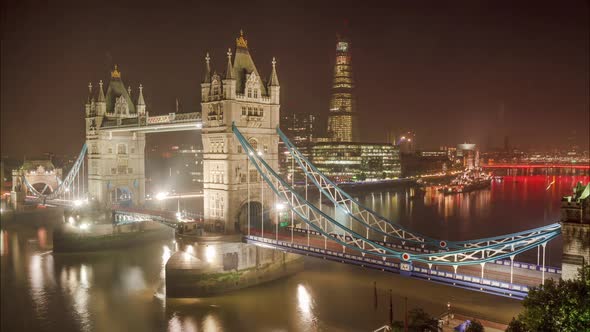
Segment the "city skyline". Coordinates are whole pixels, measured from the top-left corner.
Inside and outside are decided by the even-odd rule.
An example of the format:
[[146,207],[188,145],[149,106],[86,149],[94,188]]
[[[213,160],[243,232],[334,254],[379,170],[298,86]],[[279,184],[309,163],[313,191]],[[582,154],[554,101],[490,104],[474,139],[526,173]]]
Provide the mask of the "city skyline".
[[[330,13],[328,3],[314,9],[302,20],[302,9],[260,5],[264,10],[255,14],[260,18],[268,18],[263,25],[247,17],[250,9],[245,8],[218,31],[201,28],[213,24],[213,19],[204,13],[225,8],[196,8],[186,11],[180,6],[158,7],[147,3],[140,8],[125,7],[112,11],[106,3],[89,10],[78,7],[51,7],[3,4],[2,91],[2,153],[10,156],[37,155],[43,152],[72,153],[79,149],[72,137],[83,137],[83,114],[88,82],[106,81],[114,64],[118,64],[127,84],[135,90],[142,82],[148,111],[152,114],[166,114],[174,111],[175,99],[179,98],[185,112],[200,111],[199,88],[205,54],[209,51],[216,68],[222,67],[226,59],[225,53],[235,35],[243,28],[250,42],[252,53],[265,69],[260,75],[266,78],[273,55],[277,60],[277,69],[282,85],[282,112],[310,112],[327,116],[330,99],[335,37],[346,19],[350,20],[354,49],[361,140],[385,143],[387,131],[403,128],[414,130],[422,146],[452,145],[466,140],[484,144],[493,136],[493,146],[500,146],[506,134],[514,146],[566,146],[573,130],[582,149],[588,149],[588,16],[581,2],[558,8],[543,5],[512,7],[489,3],[464,5],[451,8],[440,5],[425,7],[396,4],[393,10],[356,9],[346,3]],[[177,16],[176,24],[155,18]],[[48,18],[59,14],[63,18],[49,25]],[[189,20],[190,15],[197,15],[201,20]],[[477,18],[482,24],[471,27]],[[29,130],[22,130],[23,123],[27,123]]]

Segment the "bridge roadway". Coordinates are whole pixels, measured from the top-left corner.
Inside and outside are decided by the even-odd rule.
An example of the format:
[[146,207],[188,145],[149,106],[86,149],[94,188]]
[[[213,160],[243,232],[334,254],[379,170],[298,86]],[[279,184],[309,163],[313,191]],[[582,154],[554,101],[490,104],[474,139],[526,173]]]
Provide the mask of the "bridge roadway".
[[[512,284],[510,280],[510,266],[501,261],[494,263],[490,262],[485,265],[483,279],[481,265],[460,266],[455,274],[451,266],[434,266],[430,268],[424,264],[416,263],[411,267],[412,271],[402,271],[401,260],[389,258],[385,259],[375,255],[364,255],[349,248],[343,250],[343,246],[320,235],[309,233],[309,238],[304,228],[293,232],[293,238],[290,231],[280,230],[277,234],[275,229],[268,230],[263,234],[259,229],[250,229],[250,234],[243,237],[245,242],[275,249],[361,266],[395,273],[408,274],[412,277],[436,282],[448,285],[504,296],[523,299],[531,286],[538,286],[541,282],[541,273],[537,270],[531,270],[532,264],[514,263],[527,268],[514,267]],[[561,270],[554,268],[546,267],[545,278],[559,279]],[[410,253],[419,251],[406,250]]]

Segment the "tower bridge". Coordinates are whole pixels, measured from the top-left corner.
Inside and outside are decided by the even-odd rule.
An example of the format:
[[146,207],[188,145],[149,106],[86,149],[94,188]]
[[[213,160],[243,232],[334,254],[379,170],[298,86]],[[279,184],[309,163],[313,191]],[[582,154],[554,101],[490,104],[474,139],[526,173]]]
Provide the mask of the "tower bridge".
[[[249,52],[247,40],[242,33],[236,40],[235,53],[228,49],[226,66],[221,74],[211,68],[211,59],[207,53],[201,88],[201,112],[179,113],[151,116],[146,106],[141,84],[136,99],[124,85],[121,72],[115,66],[105,95],[102,80],[96,90],[89,84],[89,95],[85,106],[86,138],[78,158],[69,173],[51,193],[29,190],[36,196],[45,200],[75,203],[89,199],[103,208],[114,208],[115,222],[133,222],[152,218],[174,227],[180,223],[171,213],[157,213],[144,208],[145,190],[145,135],[167,131],[200,130],[203,139],[204,208],[202,216],[204,227],[224,235],[241,234],[245,243],[267,248],[373,268],[446,284],[500,295],[523,298],[530,286],[542,284],[546,278],[560,278],[561,269],[545,266],[545,248],[547,243],[561,235],[562,224],[556,223],[515,233],[462,241],[449,241],[433,238],[404,227],[364,206],[321,173],[278,128],[280,108],[280,87],[274,57],[267,78],[260,73]],[[586,193],[568,204],[568,209],[581,210],[579,220],[563,219],[568,226],[566,241],[568,272],[589,259],[588,231],[590,202]],[[305,176],[305,190],[302,194],[294,189],[293,175],[278,174],[278,141],[284,142],[290,156]],[[234,251],[222,257],[224,267],[246,266],[244,262],[234,262],[238,253],[251,251],[231,247]],[[529,250],[538,251],[537,265],[518,262],[518,255]],[[308,200],[309,190],[321,196],[317,204]],[[33,187],[26,175],[20,175],[20,181],[26,188]],[[121,204],[132,205],[133,209],[117,209]],[[212,253],[205,251],[205,257],[208,261]],[[189,256],[193,255],[192,249],[184,253]]]

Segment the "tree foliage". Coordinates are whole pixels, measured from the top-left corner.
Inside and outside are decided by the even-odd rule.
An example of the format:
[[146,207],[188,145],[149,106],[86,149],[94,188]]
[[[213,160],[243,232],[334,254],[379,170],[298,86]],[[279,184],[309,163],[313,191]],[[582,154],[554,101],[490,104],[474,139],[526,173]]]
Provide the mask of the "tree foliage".
[[560,280],[556,282],[552,280],[547,280],[543,286],[531,288],[523,303],[524,311],[519,315],[518,320],[513,320],[510,324],[507,330],[512,332],[523,331],[545,332],[554,331],[570,332],[585,331],[590,331],[590,266],[586,266],[580,270],[578,276],[575,280]]
[[415,308],[410,310],[408,314],[409,317],[408,322],[408,330],[414,332],[421,332],[430,331],[434,332],[439,331],[438,324],[438,320],[434,318],[427,313],[423,309]]
[[471,320],[469,325],[467,329],[466,328],[466,332],[484,332],[484,328],[483,326],[478,320],[474,319],[472,320]]

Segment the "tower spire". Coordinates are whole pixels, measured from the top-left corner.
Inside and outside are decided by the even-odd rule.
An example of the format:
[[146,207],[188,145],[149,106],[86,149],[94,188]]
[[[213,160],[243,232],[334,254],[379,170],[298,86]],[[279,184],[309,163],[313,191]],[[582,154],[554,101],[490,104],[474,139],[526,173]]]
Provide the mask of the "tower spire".
[[143,88],[142,84],[140,84],[139,87],[139,94],[138,98],[137,105],[145,105],[144,97],[142,92]]
[[273,57],[272,62],[272,69],[271,76],[269,82],[269,86],[279,86],[278,75],[277,77],[276,68],[276,61],[275,57]]
[[105,95],[103,89],[103,82],[101,79],[99,82],[99,92],[97,102],[105,102]]
[[227,56],[228,58],[227,66],[226,71],[225,79],[234,79],[233,72],[233,68],[231,60],[232,56],[231,48],[228,48]]
[[205,62],[206,62],[205,75],[203,81],[203,83],[210,83],[211,81],[211,76],[210,61],[210,57],[208,52],[206,53]]
[[92,98],[92,84],[90,81],[88,85],[89,92],[88,96],[87,103],[90,103]]

